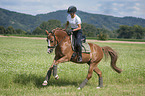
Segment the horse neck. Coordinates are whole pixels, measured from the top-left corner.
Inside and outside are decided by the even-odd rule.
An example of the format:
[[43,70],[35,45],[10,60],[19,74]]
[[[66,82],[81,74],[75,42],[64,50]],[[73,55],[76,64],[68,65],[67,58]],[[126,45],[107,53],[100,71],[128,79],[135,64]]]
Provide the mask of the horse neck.
[[57,30],[56,32],[55,30],[55,36],[57,37],[58,41],[60,41],[65,38],[68,37],[67,33],[66,32],[61,30]]
[[[62,43],[58,45],[60,46],[64,44],[64,42],[70,42],[70,38],[65,31],[59,30],[61,31],[57,31],[56,30],[55,35],[57,39],[58,43]],[[69,43],[68,44],[69,46]]]

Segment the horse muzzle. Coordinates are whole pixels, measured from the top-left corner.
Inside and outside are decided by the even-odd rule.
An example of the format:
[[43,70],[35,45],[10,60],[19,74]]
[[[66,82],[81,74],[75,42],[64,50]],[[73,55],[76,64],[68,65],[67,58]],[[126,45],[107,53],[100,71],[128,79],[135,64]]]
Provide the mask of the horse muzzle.
[[53,49],[52,48],[48,48],[47,51],[49,54],[53,52]]

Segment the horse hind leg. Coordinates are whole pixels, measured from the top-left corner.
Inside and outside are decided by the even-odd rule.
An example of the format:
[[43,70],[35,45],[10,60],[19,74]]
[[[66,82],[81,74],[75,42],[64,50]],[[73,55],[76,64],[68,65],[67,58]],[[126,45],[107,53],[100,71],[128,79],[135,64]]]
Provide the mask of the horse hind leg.
[[93,71],[99,76],[99,84],[97,88],[102,88],[103,86],[103,81],[102,72],[100,71],[98,67],[95,67]]
[[80,85],[78,89],[81,89],[85,86],[88,81],[92,76],[94,64],[90,64],[89,71],[88,69],[88,74],[86,78]]

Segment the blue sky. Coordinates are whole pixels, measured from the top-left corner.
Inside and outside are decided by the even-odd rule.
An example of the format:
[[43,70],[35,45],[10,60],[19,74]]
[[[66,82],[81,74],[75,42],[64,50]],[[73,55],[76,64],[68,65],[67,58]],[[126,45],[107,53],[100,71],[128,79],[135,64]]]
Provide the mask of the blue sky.
[[34,15],[39,14],[44,14],[55,11],[59,10],[63,10],[68,8],[69,6],[73,5],[77,7],[79,9],[77,10],[85,11],[85,12],[97,14],[110,15],[118,17],[131,16],[135,17],[139,17],[145,19],[145,8],[144,3],[145,5],[145,0],[0,0],[0,8],[8,9],[9,10],[18,12],[23,13]]

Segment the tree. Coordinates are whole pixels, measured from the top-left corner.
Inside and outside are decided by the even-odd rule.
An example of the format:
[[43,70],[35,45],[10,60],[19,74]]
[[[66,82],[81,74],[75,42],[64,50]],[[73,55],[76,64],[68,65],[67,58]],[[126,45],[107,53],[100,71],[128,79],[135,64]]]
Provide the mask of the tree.
[[97,35],[97,39],[100,40],[107,40],[108,39],[108,35],[102,32],[101,32]]
[[89,37],[96,37],[97,28],[93,25],[85,23],[82,23],[82,28],[83,34]]
[[139,39],[143,39],[145,36],[145,28],[142,27],[138,25],[135,25],[131,27],[132,26],[123,25],[122,24],[118,30],[117,29],[118,37],[119,38],[126,38]]
[[82,29],[84,34],[89,37],[96,37],[100,35],[100,34],[101,31],[102,33],[101,34],[103,34],[103,36],[107,36],[105,37],[106,39],[110,37],[109,36],[110,34],[113,38],[112,34],[113,36],[113,32],[110,31],[106,29],[102,28],[97,28],[93,25],[92,24],[82,23]]
[[27,32],[21,29],[16,29],[15,32],[16,30],[16,34],[26,34]]
[[111,37],[114,37],[115,36],[115,32],[114,34],[113,32],[108,30],[104,28],[97,28],[97,30],[96,35],[100,34],[102,31],[102,34],[105,34],[109,37],[107,38]]
[[127,25],[121,25],[119,29],[117,30],[118,36],[118,38],[131,38],[131,34],[132,36],[130,29],[131,31],[131,27]]
[[39,27],[37,27],[32,33],[32,34],[37,35],[44,35],[45,33],[46,32]]
[[134,35],[135,39],[143,39],[145,36],[145,28],[142,27],[138,25],[134,25],[132,28],[134,32]]
[[16,33],[15,29],[11,26],[9,26],[6,30],[6,34],[16,34]]
[[0,26],[0,34],[5,34],[6,32],[5,28],[2,26]]

